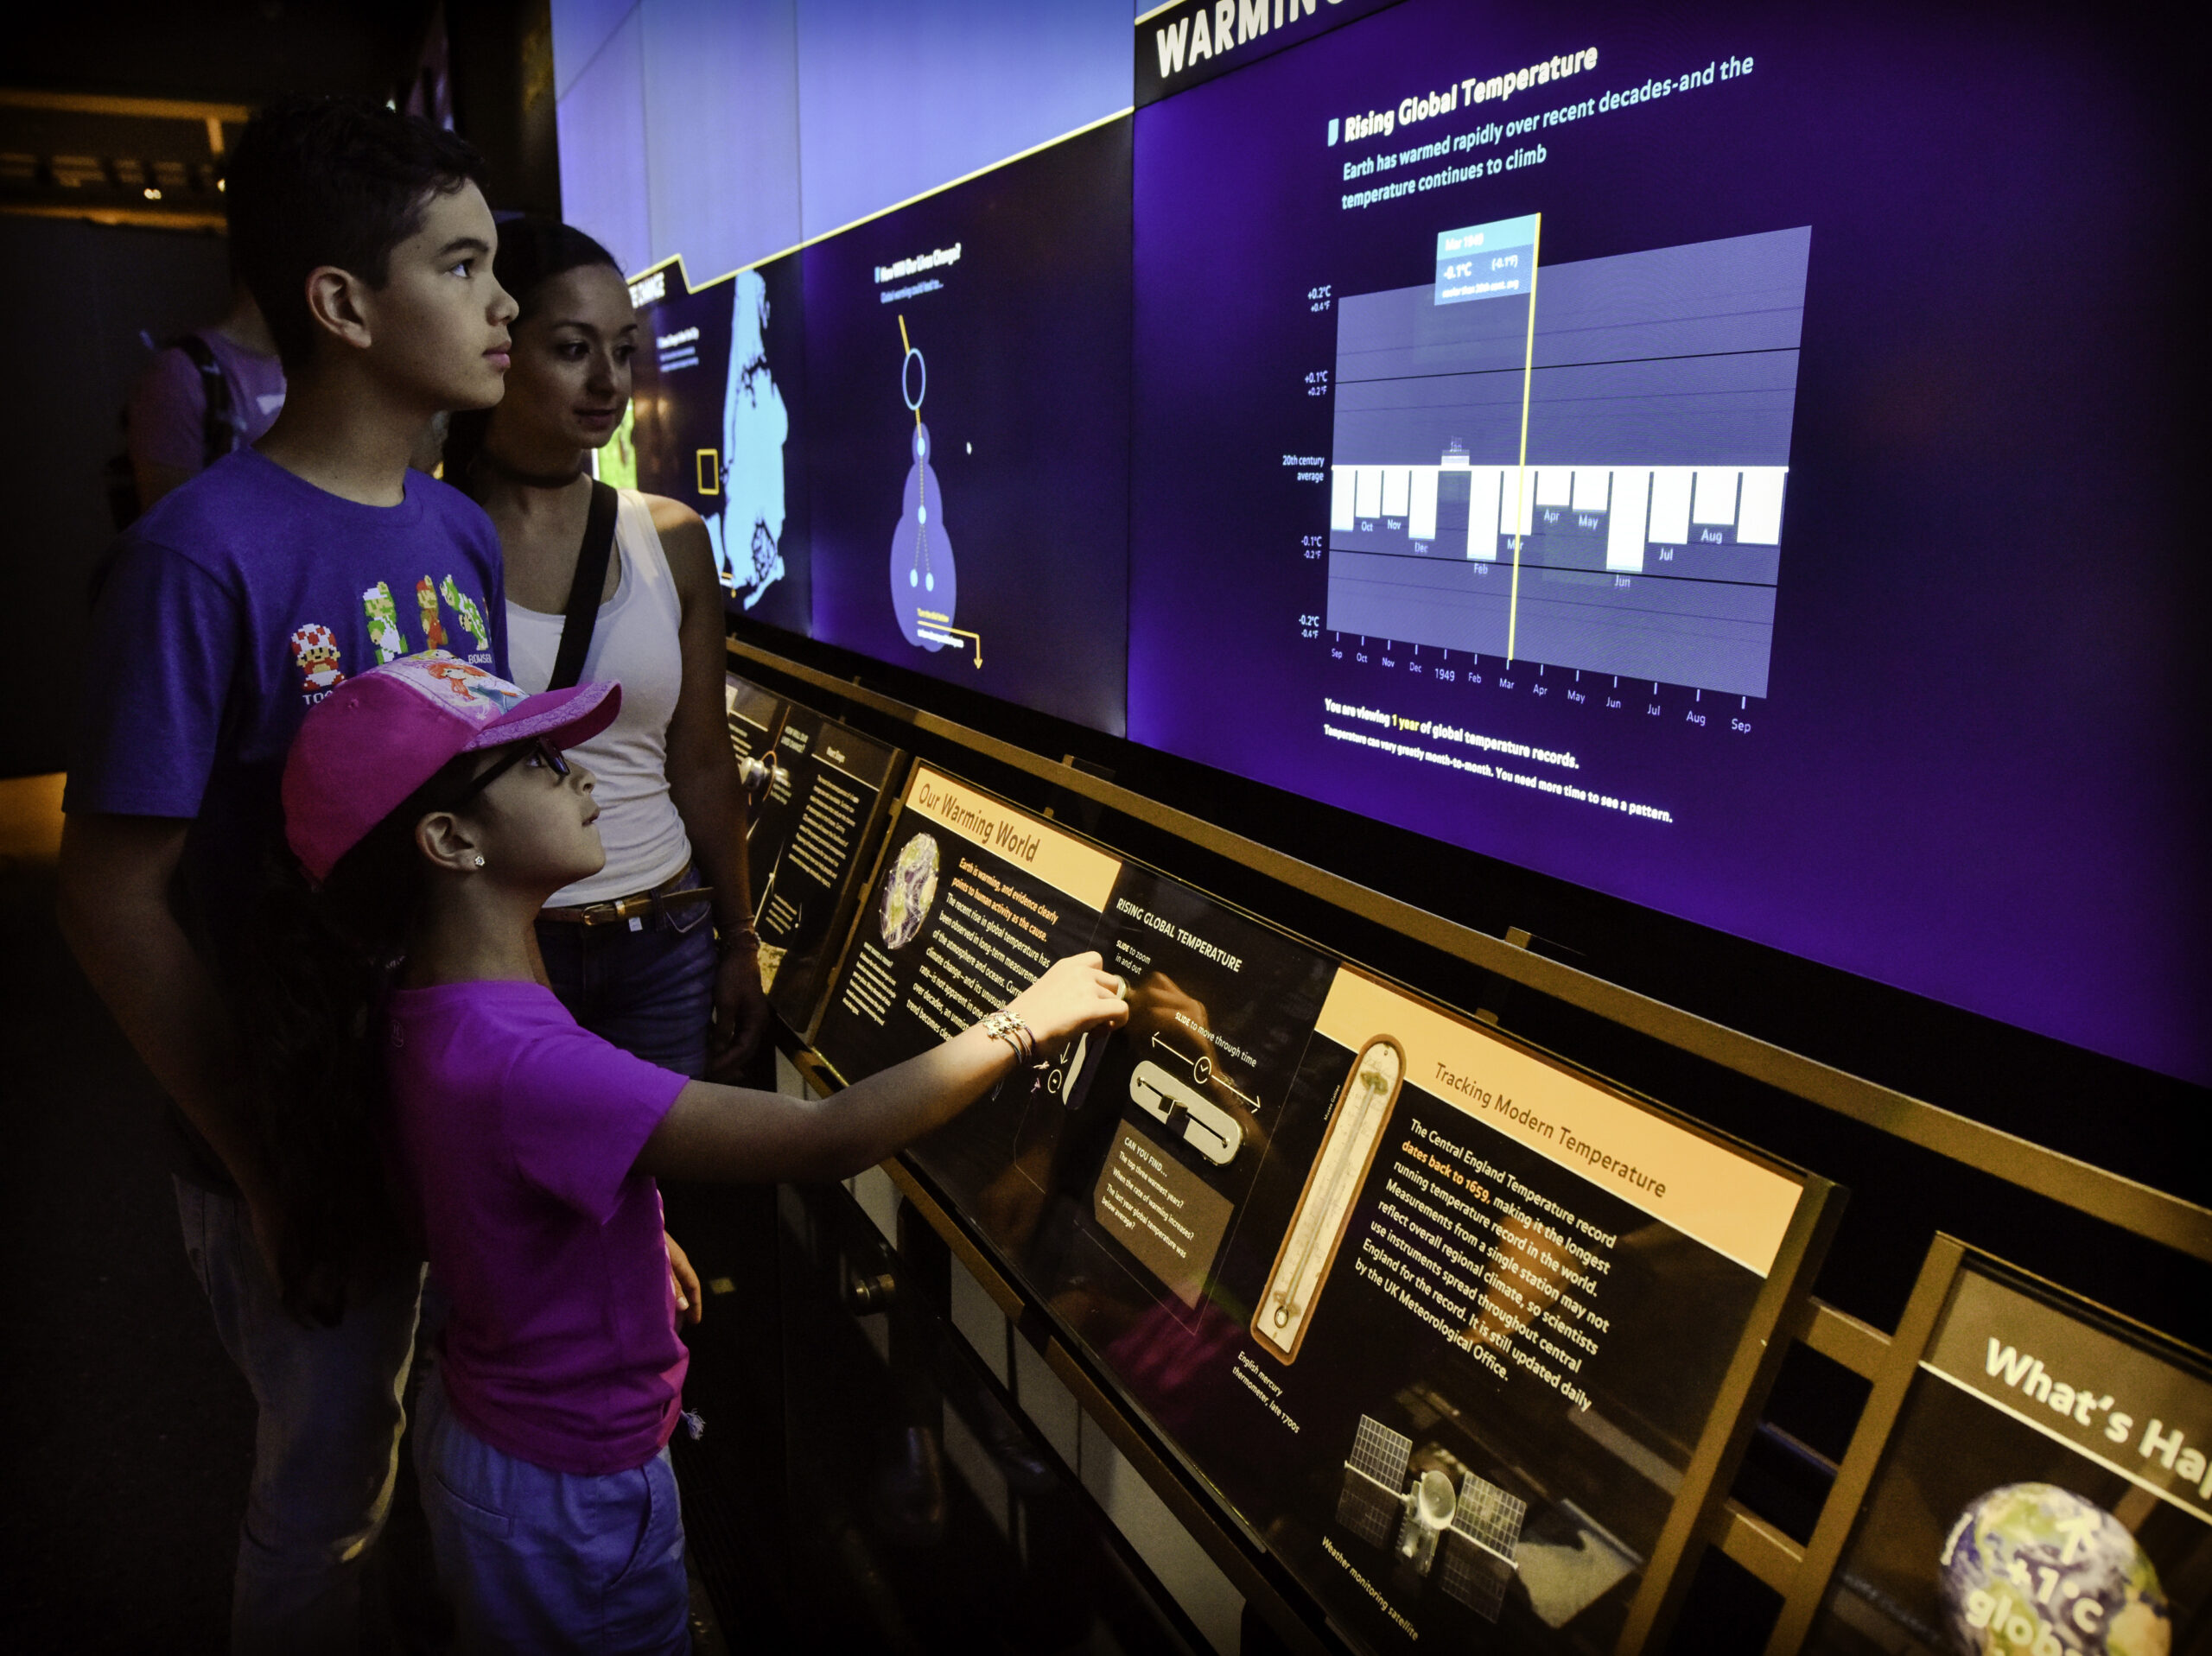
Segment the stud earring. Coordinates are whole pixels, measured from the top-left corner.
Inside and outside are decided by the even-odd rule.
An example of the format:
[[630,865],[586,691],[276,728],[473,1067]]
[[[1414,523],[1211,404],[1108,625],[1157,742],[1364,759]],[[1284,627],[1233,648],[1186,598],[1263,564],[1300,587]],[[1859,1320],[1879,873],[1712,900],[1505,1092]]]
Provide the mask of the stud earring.
[[479,868],[486,867],[486,860],[485,856],[480,853],[474,857],[474,866]]

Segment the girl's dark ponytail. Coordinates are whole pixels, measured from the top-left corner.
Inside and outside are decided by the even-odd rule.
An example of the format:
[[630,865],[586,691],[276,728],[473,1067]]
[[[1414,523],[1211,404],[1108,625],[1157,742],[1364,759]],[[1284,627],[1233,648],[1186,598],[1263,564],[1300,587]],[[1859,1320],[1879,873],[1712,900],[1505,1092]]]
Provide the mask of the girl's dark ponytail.
[[294,859],[280,851],[269,873],[233,1001],[245,1050],[251,1118],[273,1176],[277,1207],[274,1240],[278,1285],[285,1307],[304,1321],[334,1325],[354,1295],[372,1289],[417,1258],[393,1196],[381,1125],[386,1114],[382,1012],[428,886],[429,866],[413,844],[414,826],[462,788],[483,757],[471,752],[449,763],[340,860],[320,890],[312,888]]

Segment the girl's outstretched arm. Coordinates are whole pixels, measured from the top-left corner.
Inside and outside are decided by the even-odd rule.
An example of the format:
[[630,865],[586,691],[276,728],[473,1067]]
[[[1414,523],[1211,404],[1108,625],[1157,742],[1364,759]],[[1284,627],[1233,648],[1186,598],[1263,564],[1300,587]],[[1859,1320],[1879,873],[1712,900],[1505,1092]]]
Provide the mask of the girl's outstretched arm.
[[[658,1177],[735,1182],[816,1181],[844,1178],[880,1160],[956,1116],[1014,1068],[1014,1055],[1007,1043],[972,1027],[925,1054],[865,1079],[823,1101],[805,1100],[694,1081],[686,1086],[638,1156],[636,1170]],[[1121,1025],[1128,1016],[1121,980],[1103,971],[1100,955],[1090,953],[1058,961],[1008,1006],[1033,1031],[1039,1053],[1052,1050],[1080,1031]]]

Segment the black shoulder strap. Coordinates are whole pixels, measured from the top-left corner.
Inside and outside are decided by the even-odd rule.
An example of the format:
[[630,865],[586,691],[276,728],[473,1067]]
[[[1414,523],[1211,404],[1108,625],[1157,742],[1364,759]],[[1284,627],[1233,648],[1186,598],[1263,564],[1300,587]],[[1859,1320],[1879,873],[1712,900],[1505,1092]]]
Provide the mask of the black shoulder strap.
[[187,333],[178,339],[177,346],[194,365],[201,378],[205,397],[203,422],[203,469],[230,453],[235,445],[237,433],[232,413],[229,387],[221,367],[209,344],[198,333]]
[[615,488],[594,479],[588,516],[566,606],[560,644],[548,689],[569,688],[579,682],[594,629],[613,542],[619,495]]

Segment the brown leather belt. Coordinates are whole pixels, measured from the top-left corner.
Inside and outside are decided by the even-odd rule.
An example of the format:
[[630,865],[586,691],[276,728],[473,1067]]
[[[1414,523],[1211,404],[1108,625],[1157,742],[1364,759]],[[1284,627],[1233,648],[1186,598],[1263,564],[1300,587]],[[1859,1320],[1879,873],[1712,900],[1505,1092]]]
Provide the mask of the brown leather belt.
[[540,919],[560,923],[595,926],[624,923],[713,896],[712,887],[702,886],[676,889],[693,871],[689,864],[678,873],[656,888],[620,898],[578,906],[541,908]]

